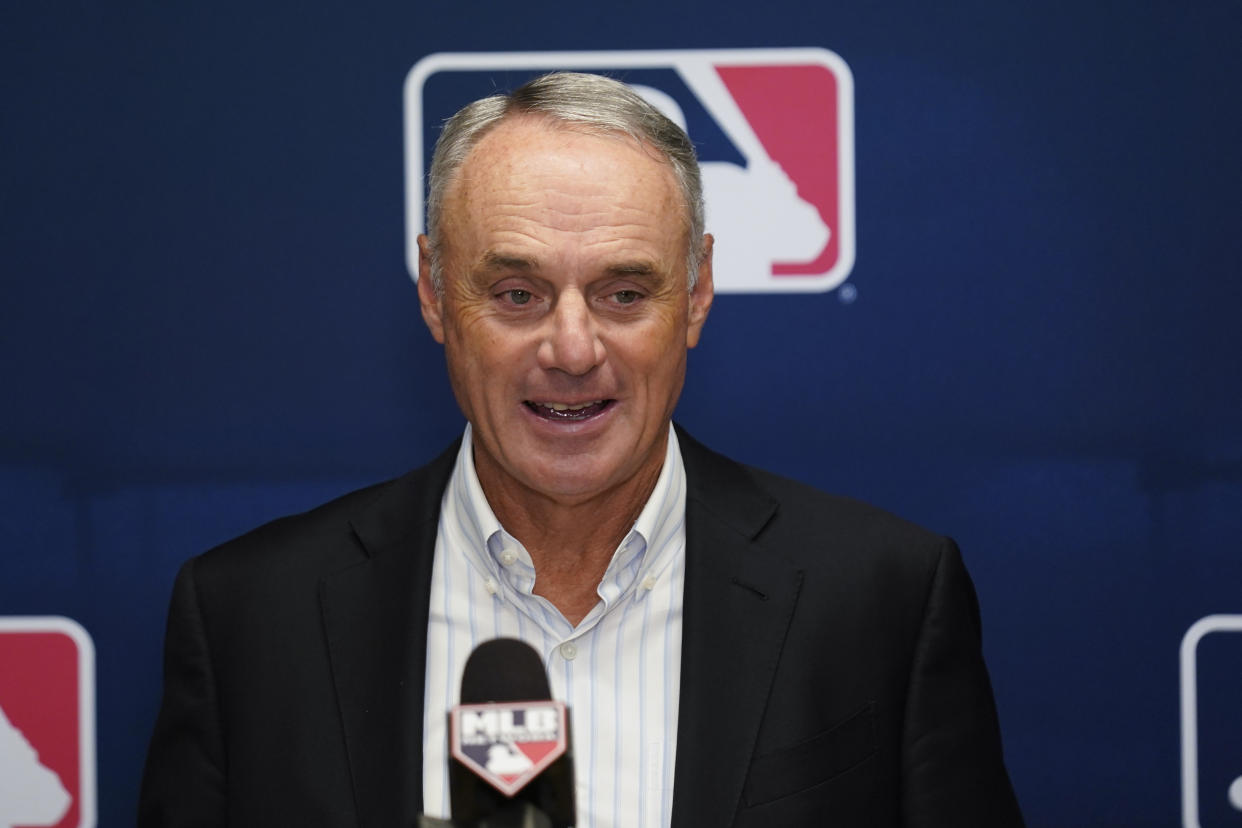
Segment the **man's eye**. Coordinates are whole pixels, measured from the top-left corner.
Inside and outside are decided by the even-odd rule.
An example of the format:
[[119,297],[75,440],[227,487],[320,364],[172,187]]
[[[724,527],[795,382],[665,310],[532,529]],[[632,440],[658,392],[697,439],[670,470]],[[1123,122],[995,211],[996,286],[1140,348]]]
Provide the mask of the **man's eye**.
[[612,295],[618,304],[629,305],[641,299],[641,294],[637,291],[633,290],[621,290]]
[[515,305],[525,305],[532,299],[532,295],[529,291],[518,289],[505,291],[503,295],[507,297],[510,302]]

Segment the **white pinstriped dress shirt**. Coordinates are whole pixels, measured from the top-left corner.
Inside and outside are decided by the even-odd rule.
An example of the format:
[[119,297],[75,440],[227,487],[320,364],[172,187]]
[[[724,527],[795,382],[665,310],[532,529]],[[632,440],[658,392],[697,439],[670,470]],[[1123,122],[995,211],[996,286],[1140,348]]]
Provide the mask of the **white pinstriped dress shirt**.
[[554,697],[571,706],[578,828],[662,828],[670,824],[679,694],[685,535],[685,472],[675,433],[670,425],[666,458],[655,488],[633,527],[620,544],[598,588],[599,602],[575,628],[551,603],[533,593],[535,573],[527,550],[501,527],[480,487],[472,458],[471,429],[467,426],[455,467],[442,501],[431,586],[424,702],[423,790],[425,814],[449,817],[446,712],[459,701],[461,675],[466,659],[477,644],[496,637],[515,637],[528,643],[543,656]]

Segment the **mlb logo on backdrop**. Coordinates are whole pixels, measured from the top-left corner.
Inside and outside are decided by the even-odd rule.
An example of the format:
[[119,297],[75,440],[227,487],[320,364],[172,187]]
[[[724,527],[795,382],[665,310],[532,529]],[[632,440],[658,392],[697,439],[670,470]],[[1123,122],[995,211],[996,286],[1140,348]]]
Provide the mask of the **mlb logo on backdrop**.
[[599,72],[626,82],[663,113],[686,128],[700,156],[707,209],[707,230],[715,235],[714,276],[718,293],[819,292],[834,289],[846,280],[854,263],[853,81],[847,65],[834,53],[818,48],[789,49],[669,50],[650,51],[435,54],[420,60],[409,72],[405,86],[407,229],[407,267],[417,277],[417,235],[423,231],[426,176],[434,143],[443,122],[464,104],[495,92],[512,90],[534,76],[553,70]]
[[51,828],[91,828],[95,823],[94,649],[89,635],[76,622],[60,617],[0,617],[0,826],[47,826]]
[[1180,655],[1183,809],[1183,828],[1214,828],[1242,824],[1242,615],[1212,615],[1201,619],[1191,626],[1183,638]]

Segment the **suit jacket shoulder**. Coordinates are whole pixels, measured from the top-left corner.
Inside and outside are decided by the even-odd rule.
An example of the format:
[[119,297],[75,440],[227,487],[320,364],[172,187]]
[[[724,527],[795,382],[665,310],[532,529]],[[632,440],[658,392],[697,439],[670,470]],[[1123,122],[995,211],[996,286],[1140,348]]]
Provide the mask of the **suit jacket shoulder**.
[[303,514],[276,520],[186,562],[176,580],[168,618],[162,704],[149,750],[140,803],[139,825],[166,828],[184,826],[314,824],[409,824],[421,806],[421,706],[427,596],[440,500],[454,462],[456,445],[427,466],[391,481],[352,493]]
[[[707,449],[679,430],[687,474],[687,563],[677,786],[674,792],[674,825],[797,826],[817,824],[906,826],[1021,825],[1005,770],[990,685],[982,657],[977,602],[954,542],[874,507],[734,462]],[[686,818],[696,810],[703,817],[704,791],[715,796],[707,819]],[[734,765],[722,762],[735,758],[743,770],[730,777]]]
[[323,574],[351,565],[373,545],[382,546],[393,538],[414,531],[420,523],[438,518],[440,499],[452,468],[461,441],[457,441],[430,463],[396,478],[350,492],[305,512],[275,519],[206,552],[194,559],[199,575],[243,571],[245,579],[260,577],[268,571],[283,577],[299,572]]
[[751,466],[738,463],[703,446],[683,431],[678,432],[687,468],[689,499],[706,514],[801,568],[815,569],[823,564],[878,568],[881,575],[892,575],[892,569],[930,574],[950,540],[884,510],[852,498],[827,493],[806,484]]

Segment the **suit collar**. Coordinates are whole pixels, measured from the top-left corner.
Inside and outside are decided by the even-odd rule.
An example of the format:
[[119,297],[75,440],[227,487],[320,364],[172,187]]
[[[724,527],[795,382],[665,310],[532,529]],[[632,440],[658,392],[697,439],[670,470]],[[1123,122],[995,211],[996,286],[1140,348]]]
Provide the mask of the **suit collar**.
[[441,496],[455,459],[456,444],[429,465],[381,487],[377,497],[350,522],[365,557],[358,563],[323,579],[320,585],[321,610],[352,776],[358,822],[362,825],[411,825],[422,808],[422,775],[421,770],[424,672],[429,589]]
[[802,572],[762,544],[762,531],[776,515],[780,504],[759,486],[746,468],[705,448],[679,429],[689,488],[686,519],[687,549],[679,720],[672,823],[675,828],[731,825],[738,807],[770,689],[802,582]]
[[430,463],[380,487],[377,495],[358,515],[351,519],[351,527],[368,555],[374,557],[400,547],[400,543],[424,528],[427,521],[435,522],[439,514],[441,497],[453,469],[461,442],[459,438]]

